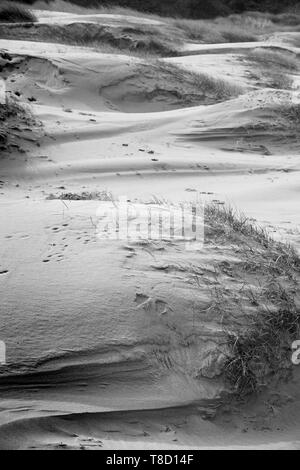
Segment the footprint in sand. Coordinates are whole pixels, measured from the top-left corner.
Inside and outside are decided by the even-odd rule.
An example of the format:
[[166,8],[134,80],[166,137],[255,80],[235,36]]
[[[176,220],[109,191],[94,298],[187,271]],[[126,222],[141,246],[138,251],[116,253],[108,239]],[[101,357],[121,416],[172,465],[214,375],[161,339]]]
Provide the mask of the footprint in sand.
[[127,245],[126,245],[122,247],[126,252],[127,250],[126,258],[131,258],[137,255],[136,254],[136,253],[134,248]]
[[169,309],[170,309],[167,303],[164,301],[158,299],[158,300],[154,301],[156,302],[154,303],[156,312],[160,314],[160,315],[164,315],[168,313]]
[[169,306],[165,301],[158,299],[153,299],[144,294],[140,293],[137,293],[135,299],[136,304],[137,303],[138,307],[142,307],[145,311],[154,312],[158,313],[160,315],[165,315],[171,310]]
[[138,305],[139,306],[146,304],[150,299],[148,296],[140,293],[136,293],[135,301]]

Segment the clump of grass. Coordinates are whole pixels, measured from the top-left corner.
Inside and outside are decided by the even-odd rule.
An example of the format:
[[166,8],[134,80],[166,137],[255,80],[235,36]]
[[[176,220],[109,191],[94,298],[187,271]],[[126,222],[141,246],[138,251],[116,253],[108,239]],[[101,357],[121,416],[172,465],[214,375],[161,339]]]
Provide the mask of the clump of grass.
[[264,48],[258,48],[249,52],[247,56],[248,60],[256,64],[260,64],[264,66],[264,67],[268,67],[273,66],[291,71],[296,71],[299,69],[297,57],[293,54],[289,54],[288,52],[283,52],[275,51]]
[[107,191],[103,190],[103,191],[86,192],[78,193],[63,193],[59,195],[54,195],[52,194],[47,197],[47,199],[52,200],[56,199],[63,200],[73,201],[88,200],[110,201],[113,201],[113,197],[111,193]]
[[1,121],[0,123],[0,144],[4,144],[6,142],[7,138],[7,134],[4,128],[5,127],[1,125]]
[[8,2],[1,6],[0,7],[0,23],[32,23],[38,21],[34,13],[28,9],[21,5],[16,5],[12,3]]
[[267,84],[272,88],[284,90],[289,90],[293,89],[294,82],[292,78],[287,75],[283,73],[273,73],[275,72],[271,73],[268,81]]
[[235,25],[251,34],[257,35],[257,37],[266,35],[278,31],[298,31],[300,15],[296,13],[289,13],[275,14],[264,12],[249,11],[239,14],[234,14],[230,15],[225,18],[219,18],[215,20],[216,22]]
[[213,204],[207,206],[205,213],[208,227],[212,227],[219,241],[223,238],[227,243],[229,235],[233,242],[239,241],[241,236],[244,240],[250,240],[263,248],[268,250],[269,261],[274,261],[280,268],[285,270],[289,268],[300,271],[300,259],[295,250],[292,246],[283,243],[277,242],[271,237],[266,229],[255,224],[253,220],[238,212],[231,207],[226,207]]
[[231,15],[226,18],[222,18],[218,21],[227,24],[228,30],[230,25],[240,28],[240,29],[248,32],[248,34],[254,34],[257,38],[263,35],[275,31],[276,27],[273,22],[271,18],[267,15],[262,13],[250,12],[246,12],[248,13],[236,14]]
[[[300,35],[292,35],[288,37],[287,36],[286,40],[288,43],[295,47],[300,48]],[[300,27],[299,30],[300,32]]]
[[197,20],[176,19],[174,21],[174,25],[178,30],[182,32],[186,40],[189,40],[204,43],[220,43],[243,42],[249,42],[254,41],[257,39],[255,35],[244,30],[237,25],[234,25],[228,21],[228,24],[218,24],[218,22]]
[[168,56],[173,56],[177,55],[181,45],[180,38],[170,37],[167,31],[161,30],[154,26],[133,27],[122,28],[103,26],[94,24],[90,24],[87,28],[85,24],[75,24],[57,28],[58,36],[62,36],[63,42],[74,43],[84,46],[92,45],[93,47],[100,48],[106,45],[119,49],[119,51],[140,55],[151,55],[163,57]]
[[9,100],[7,100],[5,104],[0,104],[0,142],[2,145],[6,143],[8,138],[9,132],[9,130],[7,124],[8,120],[15,117],[20,113],[20,109],[17,104],[13,101]]
[[246,54],[246,60],[252,67],[252,74],[262,86],[285,90],[291,90],[294,84],[294,80],[289,74],[297,72],[299,68],[298,62],[295,54],[286,52],[285,53],[264,48],[258,48],[251,51]]
[[[206,208],[206,220],[209,227],[208,237],[210,242],[232,246],[236,253],[237,261],[231,264],[230,274],[231,278],[239,281],[242,286],[239,296],[244,295],[250,305],[246,315],[241,305],[236,304],[234,310],[239,309],[243,312],[239,315],[238,326],[234,328],[236,320],[230,311],[229,326],[225,329],[228,349],[228,358],[224,366],[224,375],[228,384],[238,398],[242,398],[249,393],[257,392],[275,378],[283,377],[291,372],[291,343],[300,336],[300,299],[299,292],[300,258],[294,249],[290,246],[274,241],[265,230],[255,225],[253,221],[229,208],[212,205]],[[226,315],[226,298],[224,293],[218,298],[222,305],[222,317]]]
[[284,72],[280,72],[271,68],[267,73],[265,69],[256,69],[256,72],[251,71],[250,77],[256,80],[256,85],[259,85],[261,87],[265,87],[282,90],[292,90],[294,86],[294,81],[291,76]]
[[296,104],[290,103],[292,104],[283,104],[279,109],[279,113],[283,118],[287,120],[288,124],[299,129],[300,121],[300,104]]
[[[183,68],[175,64],[158,60],[153,65],[155,74],[168,84],[167,89],[170,89],[169,85],[173,83],[177,85],[177,96],[179,100],[188,104],[198,103],[213,103],[239,96],[243,92],[242,88],[225,80],[214,78],[213,76],[203,73],[197,73]],[[182,85],[184,82],[184,88]]]
[[[290,369],[290,348],[293,341],[299,337],[300,327],[300,311],[295,302],[293,293],[291,293],[279,283],[274,282],[264,293],[273,305],[272,309],[265,306],[260,306],[259,311],[252,319],[247,329],[238,333],[228,335],[228,344],[231,355],[225,367],[225,377],[240,398],[247,394],[259,391],[273,376],[278,376]],[[256,299],[259,307],[260,298]]]
[[255,241],[267,249],[272,240],[264,228],[258,228],[249,218],[242,214],[238,213],[231,207],[226,207],[215,204],[211,204],[206,207],[205,216],[209,227],[213,227],[219,238],[222,233],[225,237],[229,233],[241,235]]
[[298,13],[291,13],[287,12],[289,13],[284,13],[276,15],[270,15],[271,20],[272,18],[273,23],[288,26],[299,26],[300,24],[300,14]]
[[[23,134],[22,129],[29,126],[37,132],[39,125],[31,114],[29,109],[20,104],[17,100],[12,97],[6,99],[6,104],[0,104],[0,150],[4,152],[13,149],[11,148],[17,149],[24,154],[23,150],[20,146],[20,140]],[[16,133],[18,134],[18,138],[16,140]],[[39,135],[38,131],[37,136]]]

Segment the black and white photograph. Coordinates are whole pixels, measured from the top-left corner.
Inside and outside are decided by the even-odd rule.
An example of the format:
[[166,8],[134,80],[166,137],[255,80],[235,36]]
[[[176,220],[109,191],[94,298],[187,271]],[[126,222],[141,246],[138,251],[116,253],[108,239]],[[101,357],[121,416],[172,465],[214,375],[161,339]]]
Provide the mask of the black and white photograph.
[[99,464],[140,468],[170,465],[199,468],[201,450],[300,450],[300,0],[0,0],[0,451],[101,450]]

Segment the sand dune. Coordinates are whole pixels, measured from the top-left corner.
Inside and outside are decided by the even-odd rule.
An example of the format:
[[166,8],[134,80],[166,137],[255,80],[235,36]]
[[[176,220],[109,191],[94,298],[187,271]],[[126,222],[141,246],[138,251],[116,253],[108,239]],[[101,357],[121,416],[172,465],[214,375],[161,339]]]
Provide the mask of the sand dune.
[[[245,315],[253,309],[241,292],[242,278],[234,279],[226,271],[216,280],[214,266],[224,262],[237,267],[242,257],[231,242],[221,247],[213,237],[205,250],[190,253],[181,241],[142,241],[129,243],[123,240],[98,239],[95,229],[100,200],[66,200],[61,194],[102,193],[105,203],[122,195],[132,203],[167,201],[175,204],[197,198],[219,204],[229,203],[266,228],[276,238],[300,248],[299,181],[299,132],[282,110],[298,101],[297,72],[293,90],[264,89],[249,74],[248,66],[241,58],[245,51],[260,48],[300,53],[287,36],[278,35],[266,42],[212,45],[186,44],[180,57],[161,59],[159,69],[156,61],[120,54],[104,54],[88,48],[26,41],[0,40],[1,77],[5,79],[8,93],[18,99],[32,113],[38,133],[28,138],[24,132],[17,137],[22,153],[8,144],[2,151],[0,175],[0,254],[1,336],[7,344],[7,364],[1,367],[0,448],[7,448],[206,448],[300,448],[297,433],[300,400],[297,374],[292,383],[282,385],[233,412],[229,407],[216,413],[230,393],[220,373],[229,350],[225,338],[228,330],[237,328],[221,316],[209,314],[214,289],[221,286],[235,293]],[[38,11],[39,21],[46,24],[107,21],[111,24],[157,24],[156,20],[109,15],[86,16]],[[186,71],[200,74],[204,70],[209,79],[225,79],[226,98],[217,97],[211,89],[198,89],[192,80],[188,86],[180,74]],[[247,281],[256,286],[256,276],[247,275]],[[178,66],[177,73],[167,67],[171,64]],[[267,272],[261,275],[262,284],[267,281]]]

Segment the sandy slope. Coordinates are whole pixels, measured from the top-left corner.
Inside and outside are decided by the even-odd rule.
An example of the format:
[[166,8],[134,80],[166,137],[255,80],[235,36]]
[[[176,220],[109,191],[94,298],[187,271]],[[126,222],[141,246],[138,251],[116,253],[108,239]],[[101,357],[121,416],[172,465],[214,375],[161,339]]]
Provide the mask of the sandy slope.
[[[200,290],[189,282],[200,265],[207,280],[211,283],[210,260],[221,255],[212,250],[191,254],[179,244],[146,243],[127,246],[126,242],[98,241],[94,223],[100,202],[47,200],[50,194],[58,195],[63,192],[104,191],[133,200],[149,200],[153,195],[172,201],[192,200],[196,197],[230,203],[269,228],[275,236],[300,246],[299,184],[299,140],[268,128],[282,100],[294,100],[295,94],[283,91],[257,90],[238,59],[242,49],[256,47],[263,44],[187,46],[186,52],[196,54],[173,59],[178,65],[197,71],[204,67],[208,73],[223,75],[225,69],[228,80],[244,88],[243,96],[221,103],[177,109],[171,94],[152,97],[153,77],[147,73],[141,78],[135,73],[142,60],[122,55],[101,54],[82,48],[59,45],[0,40],[0,49],[10,54],[14,63],[5,74],[8,90],[21,92],[21,100],[37,99],[30,104],[33,114],[42,122],[45,134],[41,142],[24,141],[25,154],[6,153],[1,161],[0,232],[0,254],[1,336],[7,343],[8,365],[4,367],[1,381],[0,444],[1,448],[82,448],[211,447],[216,446],[298,448],[299,396],[296,382],[272,392],[258,405],[251,404],[234,414],[224,412],[216,421],[206,421],[214,412],[223,384],[199,373],[205,364],[207,368],[215,351],[222,357],[223,332],[220,325],[204,315],[197,314],[210,298],[209,290]],[[42,12],[39,19],[46,22],[76,21],[75,15],[54,15]],[[264,120],[264,131],[249,134],[248,127]],[[105,16],[119,23],[121,18]],[[278,41],[281,47],[294,47]],[[275,38],[267,47],[274,47]]]

